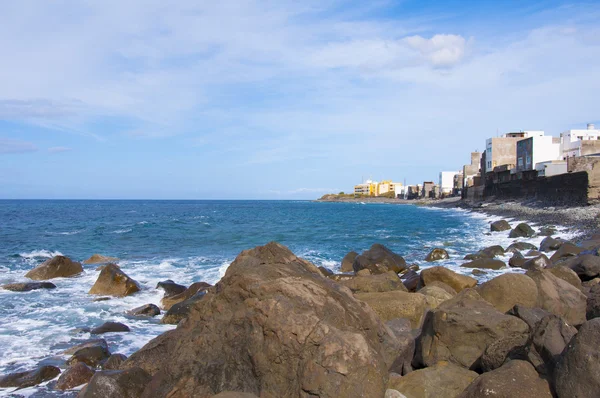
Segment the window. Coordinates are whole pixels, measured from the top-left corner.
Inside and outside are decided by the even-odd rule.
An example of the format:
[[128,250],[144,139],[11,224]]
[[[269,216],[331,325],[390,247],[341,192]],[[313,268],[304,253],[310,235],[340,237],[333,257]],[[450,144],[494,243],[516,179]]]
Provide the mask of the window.
[[523,167],[523,158],[519,158],[518,161],[518,165],[519,167]]

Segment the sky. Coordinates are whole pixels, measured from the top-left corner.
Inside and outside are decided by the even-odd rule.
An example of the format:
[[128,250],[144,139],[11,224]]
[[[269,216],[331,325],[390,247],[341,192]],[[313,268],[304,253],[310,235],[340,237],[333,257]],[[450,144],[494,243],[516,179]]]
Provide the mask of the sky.
[[313,199],[330,192],[348,191],[367,178],[413,183],[437,179],[440,171],[457,170],[470,161],[470,152],[484,149],[485,139],[510,131],[541,130],[556,136],[562,131],[600,122],[600,3],[554,1],[467,1],[399,0],[395,1],[279,0],[162,1],[156,0],[102,1],[62,0],[50,2],[24,0],[0,2],[0,198],[91,199]]

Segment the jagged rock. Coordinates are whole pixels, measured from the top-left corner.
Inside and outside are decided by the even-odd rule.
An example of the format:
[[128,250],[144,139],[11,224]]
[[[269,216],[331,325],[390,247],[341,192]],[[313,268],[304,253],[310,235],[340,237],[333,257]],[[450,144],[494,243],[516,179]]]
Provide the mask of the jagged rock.
[[96,343],[91,342],[71,348],[71,349],[64,352],[67,354],[73,352],[73,354],[67,362],[68,365],[72,366],[78,363],[83,363],[91,367],[95,368],[102,364],[105,360],[109,358],[111,354],[104,340],[96,340]]
[[466,268],[480,268],[497,270],[506,267],[506,265],[503,261],[499,260],[491,259],[480,259],[468,262],[461,265],[461,267]]
[[[223,391],[246,391],[258,396],[289,397],[317,395],[321,397],[346,396],[367,396],[382,397],[385,393],[389,367],[394,362],[398,349],[396,338],[369,307],[352,296],[350,290],[319,275],[315,266],[297,257],[286,248],[274,242],[242,252],[228,268],[220,282],[196,303],[189,316],[174,329],[155,338],[139,351],[131,355],[121,368],[141,367],[154,377],[144,393],[155,397],[173,396],[208,397]],[[367,293],[380,295],[399,292]]]
[[518,251],[514,251],[513,255],[509,260],[509,266],[512,267],[516,267],[521,268],[526,261],[527,261],[523,255]]
[[581,398],[590,398],[597,397],[600,386],[600,318],[596,318],[584,323],[565,349],[558,362],[554,375],[554,382],[555,388],[558,398],[576,397]]
[[536,246],[530,243],[526,242],[521,242],[517,241],[508,246],[506,250],[506,252],[522,251],[529,250],[536,250],[537,248]]
[[322,275],[326,277],[333,275],[335,274],[329,269],[323,266],[319,266],[318,268]]
[[507,314],[515,316],[521,319],[527,323],[531,330],[533,330],[538,322],[547,315],[551,314],[547,311],[543,310],[539,308],[531,308],[520,305],[515,305]]
[[571,257],[575,257],[583,251],[583,249],[569,242],[566,242],[551,256],[550,260],[554,263],[567,259]]
[[536,236],[535,235],[535,231],[528,224],[524,223],[520,223],[513,229],[511,231],[509,235],[509,238],[530,237]]
[[435,248],[426,256],[425,261],[430,262],[441,260],[448,259],[450,258],[448,253],[446,250],[439,248]]
[[588,254],[586,254],[566,261],[563,266],[567,267],[573,270],[578,276],[582,281],[586,281],[594,279],[600,276],[600,257]]
[[356,273],[362,269],[369,269],[372,274],[384,273],[390,271],[398,273],[407,268],[406,262],[403,257],[393,252],[381,244],[373,244],[370,249],[364,252],[360,255],[356,257],[352,267]]
[[557,250],[567,241],[565,241],[561,239],[557,239],[550,237],[545,237],[540,244],[540,246],[539,250],[543,252],[548,252]]
[[548,258],[543,254],[541,254],[541,255],[531,259],[526,260],[522,265],[521,268],[528,269],[526,270],[537,269],[543,269],[552,265],[552,264]]
[[383,321],[387,321],[397,318],[406,318],[410,320],[413,328],[420,327],[424,314],[428,308],[427,300],[423,294],[417,293],[410,293],[402,291],[388,291],[390,292],[372,293],[359,293],[355,294],[356,298],[367,303]]
[[159,315],[160,315],[161,311],[160,311],[159,307],[154,304],[147,304],[142,306],[134,308],[134,309],[127,311],[127,314],[131,316],[138,316],[153,317]]
[[505,313],[516,305],[522,305],[528,307],[535,307],[538,300],[538,293],[536,283],[529,277],[522,274],[508,273],[496,277],[484,283],[477,288],[479,295],[494,306],[500,312]]
[[457,293],[464,289],[473,287],[477,284],[477,280],[471,277],[459,274],[445,267],[438,266],[422,270],[420,275],[421,279],[421,284],[425,286],[434,281],[442,282],[453,288]]
[[62,373],[57,381],[56,386],[57,390],[67,390],[88,383],[93,376],[95,371],[83,363],[80,362],[75,364],[67,369]]
[[128,296],[137,292],[140,290],[139,284],[122,271],[116,264],[107,264],[101,271],[99,276],[95,283],[90,290],[88,294],[99,295],[107,295],[121,297]]
[[184,292],[187,288],[186,286],[178,284],[171,280],[166,280],[157,283],[156,289],[160,289],[164,290],[164,298],[166,298],[174,296]]
[[79,394],[77,398],[133,398],[140,397],[151,380],[151,376],[145,371],[138,367],[135,367],[125,370],[100,371],[96,372],[87,385]]
[[415,362],[429,367],[440,361],[448,361],[469,369],[478,367],[479,360],[489,345],[496,341],[512,336],[527,336],[529,331],[528,325],[516,317],[504,314],[498,311],[489,303],[479,296],[475,290],[469,289],[460,293],[455,297],[443,303],[437,308],[427,313],[424,322],[420,339],[418,340],[415,358]]
[[440,304],[454,297],[456,293],[452,294],[440,287],[430,285],[423,288],[418,291],[424,295],[427,303],[427,308],[432,309],[437,308]]
[[524,334],[509,336],[493,342],[487,347],[480,360],[480,367],[483,372],[488,372],[501,367],[506,361],[510,354],[516,351],[520,352],[525,350],[525,346],[528,340],[528,335]]
[[102,369],[105,370],[117,370],[121,367],[119,366],[128,358],[124,355],[119,353],[117,353],[110,355],[110,356],[102,365]]
[[454,364],[442,361],[430,367],[414,371],[402,377],[390,379],[388,384],[388,388],[396,390],[408,397],[436,398],[445,397],[452,398],[458,396],[478,375],[477,373],[463,368]]
[[538,307],[563,318],[568,323],[575,326],[580,325],[585,321],[586,305],[586,296],[578,289],[561,279],[556,277],[548,270],[539,270],[535,269],[527,271],[526,275],[533,279],[538,288]]
[[102,264],[113,263],[118,261],[118,258],[105,256],[98,254],[93,254],[91,257],[84,261],[83,260],[83,264]]
[[547,268],[552,274],[561,279],[567,282],[581,291],[582,283],[578,275],[574,271],[567,267],[563,266],[556,266]]
[[165,297],[161,300],[161,304],[164,310],[168,310],[174,305],[182,302],[191,298],[198,293],[205,292],[212,286],[205,282],[197,282],[194,283],[182,293],[169,297]]
[[415,337],[412,331],[410,320],[403,318],[398,318],[385,322],[386,326],[388,326],[395,336],[398,342],[398,349],[394,363],[390,367],[388,371],[404,375],[410,373],[412,370],[412,363],[411,365],[415,350]]
[[498,232],[510,230],[511,228],[510,224],[505,220],[497,220],[499,221],[492,222],[490,226],[491,233],[492,232]]
[[161,323],[166,324],[178,324],[180,321],[189,316],[191,310],[198,301],[202,299],[205,295],[207,291],[198,291],[195,295],[181,302],[174,304],[167,312],[161,320]]
[[46,280],[61,277],[69,277],[77,275],[83,272],[83,269],[80,263],[73,261],[67,257],[60,255],[52,258],[44,262],[35,268],[29,271],[25,276],[26,277],[35,280]]
[[409,291],[413,292],[417,290],[419,286],[421,279],[420,274],[413,270],[409,270],[399,277],[401,278],[403,284],[407,291]]
[[346,254],[342,260],[341,265],[341,272],[354,272],[353,265],[353,264],[355,260],[358,255],[359,254],[353,251],[352,251],[347,254]]
[[490,372],[478,376],[457,398],[478,398],[490,396],[501,398],[552,398],[553,396],[548,382],[539,376],[531,364],[525,361],[518,360],[514,360],[507,363],[501,367]]
[[600,317],[600,284],[596,284],[590,288],[590,290],[587,296],[586,307],[586,319],[589,320]]
[[90,333],[95,335],[113,332],[130,332],[130,328],[126,325],[119,322],[115,322],[109,321],[91,330]]
[[60,374],[60,369],[54,366],[45,365],[47,366],[42,366],[34,370],[9,374],[8,375],[0,376],[0,388],[8,388],[13,387],[22,388],[31,387],[53,379]]
[[25,283],[18,283],[8,284],[0,286],[3,289],[16,292],[26,292],[34,290],[45,289],[54,289],[57,287],[53,283],[47,282],[27,282]]
[[372,292],[382,292],[396,290],[408,291],[407,290],[402,281],[395,272],[391,271],[383,274],[369,275],[365,276],[359,275],[351,279],[338,282],[347,287],[352,291],[365,293]]

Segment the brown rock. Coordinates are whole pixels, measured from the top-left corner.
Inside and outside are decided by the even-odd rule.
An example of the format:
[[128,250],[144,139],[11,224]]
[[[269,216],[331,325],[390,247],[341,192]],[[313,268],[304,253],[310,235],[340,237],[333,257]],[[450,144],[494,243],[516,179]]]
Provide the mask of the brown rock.
[[509,266],[512,267],[516,267],[521,268],[527,260],[525,258],[519,251],[515,251],[512,256],[509,260]]
[[86,348],[100,346],[103,350],[107,352],[109,351],[107,342],[103,339],[91,339],[72,347],[62,352],[62,354],[67,355],[71,355],[81,349]]
[[54,366],[42,366],[34,370],[16,373],[0,376],[0,388],[8,388],[13,387],[22,388],[31,387],[53,379],[60,374],[60,369]]
[[511,227],[507,220],[497,220],[499,221],[492,222],[490,228],[491,232],[499,232],[509,230],[511,229]]
[[160,315],[161,311],[160,311],[159,307],[154,304],[147,304],[142,306],[134,308],[134,309],[127,311],[127,314],[131,316],[142,317],[153,317],[159,315]]
[[116,264],[107,264],[102,270],[97,280],[90,290],[88,294],[101,295],[107,295],[121,297],[128,296],[137,292],[140,290],[139,284],[122,271]]
[[525,349],[527,360],[535,367],[537,372],[542,375],[552,375],[561,354],[573,337],[578,332],[574,327],[566,324],[563,319],[555,315],[551,314],[546,316],[539,322],[535,326],[532,331],[531,337]]
[[486,282],[477,288],[479,295],[494,306],[500,312],[505,313],[516,305],[522,305],[528,307],[535,307],[538,300],[538,295],[536,283],[529,277],[523,274],[507,273],[496,277]]
[[593,255],[589,254],[585,254],[571,259],[566,261],[563,265],[573,270],[578,276],[582,281],[588,281],[597,278],[600,274],[600,257]]
[[84,261],[83,260],[83,264],[102,264],[113,263],[118,261],[118,258],[105,256],[98,254],[93,254],[91,257]]
[[547,269],[553,274],[553,275],[567,282],[581,291],[582,286],[582,282],[578,276],[574,271],[567,267],[563,266],[554,266]]
[[351,251],[342,259],[341,266],[341,272],[354,272],[353,265],[353,264],[355,260],[358,255],[358,253]]
[[560,259],[561,260],[567,259],[571,257],[575,257],[584,250],[583,249],[569,242],[565,242],[551,257],[550,259],[553,263],[557,263]]
[[386,322],[385,325],[388,326],[395,336],[398,342],[398,350],[394,362],[390,367],[388,371],[403,375],[406,375],[412,371],[412,360],[414,356],[415,348],[415,337],[411,325],[410,320],[403,318],[398,318]]
[[430,281],[427,285],[427,287],[438,287],[444,290],[448,293],[452,295],[453,297],[456,296],[457,292],[456,290],[447,284],[443,282],[433,280],[435,281]]
[[420,275],[422,284],[425,286],[429,283],[435,281],[443,282],[458,292],[462,291],[464,289],[473,287],[477,284],[477,280],[471,277],[456,273],[445,267],[438,266],[422,270]]
[[536,246],[530,243],[526,242],[521,242],[517,241],[508,246],[506,250],[506,252],[524,251],[529,250],[537,250]]
[[548,252],[558,250],[566,241],[563,240],[559,238],[558,239],[550,237],[545,237],[540,244],[540,246],[539,250],[543,252]]
[[520,267],[528,270],[535,269],[543,269],[552,265],[551,261],[543,254],[541,254],[541,255],[531,259],[526,260]]
[[439,248],[435,248],[426,256],[425,261],[430,262],[442,260],[450,258],[448,252],[444,249]]
[[536,236],[535,235],[535,231],[526,223],[520,223],[513,229],[511,231],[509,235],[509,238],[530,237]]
[[417,293],[410,293],[399,290],[379,293],[359,293],[355,294],[356,298],[367,303],[383,321],[388,321],[397,318],[405,318],[410,320],[413,328],[419,328],[422,322],[423,317],[428,308],[427,300],[423,294]]
[[[197,282],[194,283],[182,293],[169,297],[165,297],[161,300],[161,304],[164,310],[168,310],[174,305],[182,302],[186,300],[190,299],[195,295],[200,292],[205,292],[212,286],[205,282]],[[317,272],[321,273],[317,269]]]
[[349,288],[353,292],[369,293],[370,292],[383,292],[396,290],[407,291],[407,290],[401,280],[395,272],[391,271],[387,273],[364,276],[359,275],[354,278],[344,281],[340,281],[339,283]]
[[155,288],[164,290],[164,297],[171,297],[184,292],[187,288],[188,287],[178,284],[171,280],[166,280],[164,281],[158,282],[157,287]]
[[531,308],[520,305],[515,305],[507,314],[515,316],[527,323],[531,330],[535,329],[536,324],[547,315],[551,314],[547,311],[543,310],[539,308]]
[[91,330],[90,333],[95,335],[113,332],[129,332],[130,328],[126,325],[122,324],[123,323],[109,321],[104,323],[101,325]]
[[486,349],[480,360],[480,367],[483,372],[488,372],[501,367],[507,360],[509,358],[513,356],[515,352],[519,353],[523,352],[528,341],[528,336],[525,334],[519,334],[506,337],[491,343]]
[[78,363],[83,363],[91,367],[95,368],[102,364],[104,361],[110,357],[110,353],[107,346],[100,344],[90,345],[80,348],[75,351],[71,357],[67,362],[68,365],[72,366]]
[[63,256],[56,256],[44,262],[27,273],[25,277],[35,280],[46,280],[61,277],[69,277],[77,275],[83,272],[83,269],[80,263],[74,262],[67,257]]
[[214,398],[260,398],[255,395],[251,393],[226,391],[228,392],[222,392],[211,397]]
[[115,353],[110,356],[102,365],[102,369],[105,370],[118,370],[123,362],[128,358],[124,355],[119,353]]
[[78,398],[135,398],[140,397],[151,380],[151,376],[141,368],[136,367],[125,370],[101,371],[96,372],[91,379],[86,387],[79,393]]
[[356,273],[362,269],[369,269],[372,274],[384,273],[390,271],[398,273],[407,268],[406,262],[403,257],[393,252],[386,247],[380,244],[373,244],[370,249],[364,252],[360,255],[356,257],[352,267]]
[[402,274],[400,278],[401,278],[403,284],[407,291],[409,291],[413,292],[417,290],[420,284],[421,277],[420,276],[415,270],[408,270],[408,271]]
[[323,266],[319,266],[318,268],[322,275],[326,277],[329,276],[334,275],[334,273],[329,269]]
[[503,261],[499,260],[491,259],[480,259],[462,264],[461,267],[466,268],[478,268],[498,270],[502,268],[506,267],[506,265]]
[[425,296],[426,301],[428,309],[433,309],[438,307],[442,303],[456,296],[456,293],[452,294],[440,287],[428,285],[418,291]]
[[34,290],[45,289],[54,289],[57,287],[53,283],[47,282],[29,282],[27,283],[18,283],[8,284],[0,286],[3,289],[16,292],[25,292]]
[[65,370],[60,376],[56,384],[56,388],[60,390],[67,390],[88,383],[91,378],[94,375],[95,371],[83,363],[77,363]]
[[161,323],[166,324],[177,324],[184,319],[188,317],[191,311],[199,300],[203,299],[207,291],[198,291],[195,295],[181,302],[179,302],[171,306],[167,312],[161,320]]

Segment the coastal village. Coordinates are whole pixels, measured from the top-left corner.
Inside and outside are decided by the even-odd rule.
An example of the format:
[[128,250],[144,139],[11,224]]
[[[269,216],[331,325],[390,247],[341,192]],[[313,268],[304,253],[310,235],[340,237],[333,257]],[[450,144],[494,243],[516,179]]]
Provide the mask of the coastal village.
[[457,171],[440,171],[437,181],[431,180],[412,185],[386,180],[380,182],[369,180],[354,186],[354,198],[379,197],[406,199],[434,199],[450,197],[461,197],[472,200],[481,200],[491,196],[519,197],[528,196],[544,196],[548,199],[566,198],[578,202],[598,200],[600,192],[596,183],[599,176],[598,165],[600,161],[600,130],[590,123],[585,129],[572,129],[561,133],[559,137],[546,135],[544,131],[530,130],[506,133],[499,137],[492,137],[485,140],[485,152],[470,152],[470,162]]

